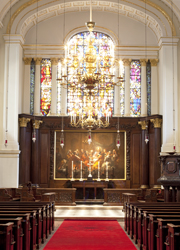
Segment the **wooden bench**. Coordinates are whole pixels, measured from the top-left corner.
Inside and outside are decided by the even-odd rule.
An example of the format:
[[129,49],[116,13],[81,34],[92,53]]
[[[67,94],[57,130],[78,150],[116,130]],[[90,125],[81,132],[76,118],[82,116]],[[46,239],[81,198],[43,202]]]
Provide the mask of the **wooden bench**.
[[0,224],[0,249],[5,250],[14,250],[14,246],[13,248],[15,242],[14,241],[13,232],[12,234],[13,223],[9,222],[8,223]]
[[167,224],[168,228],[168,236],[167,234],[165,245],[166,243],[166,250],[179,250],[180,244],[180,225]]
[[23,248],[23,236],[22,223],[22,219],[24,218],[20,217],[16,217],[18,218],[0,218],[0,224],[4,224],[10,222],[14,223],[13,224],[13,230],[12,232],[14,236],[14,242],[15,240],[14,249],[17,250],[22,250]]
[[163,243],[166,241],[166,237],[168,234],[168,228],[167,224],[170,223],[176,225],[180,225],[180,219],[177,219],[177,216],[171,216],[171,219],[167,219],[163,217],[161,218],[157,218],[158,227],[156,231],[156,249],[159,250],[166,250],[166,245]]
[[161,218],[160,215],[179,215],[180,213],[180,208],[178,209],[174,209],[169,207],[168,209],[164,209],[160,208],[158,212],[158,208],[157,207],[154,211],[152,208],[148,209],[146,207],[146,211],[139,209],[138,229],[138,238],[137,243],[138,241],[138,247],[141,249],[143,245],[143,249],[147,249],[148,235],[148,230],[149,218],[149,214],[154,214],[159,216],[159,218]]
[[30,226],[30,213],[13,214],[9,214],[3,213],[0,212],[0,218],[10,218],[8,219],[14,218],[21,217],[23,218],[22,222],[23,234],[24,234],[23,239],[23,249],[29,250],[30,248],[30,229],[31,231]]
[[45,206],[40,208],[38,207],[40,206],[34,206],[22,204],[20,206],[19,204],[15,205],[10,205],[9,203],[5,204],[1,204],[0,202],[0,209],[5,208],[7,208],[12,209],[10,208],[17,209],[21,209],[26,210],[28,209],[30,211],[35,209],[36,211],[36,215],[37,237],[37,242],[38,248],[40,244],[43,243],[46,236],[46,219]]
[[[180,220],[180,214],[178,215],[166,215],[168,214],[164,215],[160,214],[162,215],[149,214],[149,223],[147,231],[148,229],[148,238],[147,242],[144,243],[145,246],[146,244],[146,248],[147,250],[147,245],[148,243],[148,248],[149,250],[153,250],[156,249],[157,244],[156,240],[157,241],[156,235],[157,235],[156,233],[158,229],[158,220],[157,220],[158,218],[165,219],[173,219],[175,218]],[[180,225],[180,222],[179,223]]]
[[23,213],[25,214],[30,213],[30,237],[27,239],[30,240],[30,248],[31,250],[35,250],[36,248],[36,237],[37,239],[36,234],[36,210],[27,210],[11,208],[11,209],[4,208],[4,209],[3,211],[1,207],[0,210],[0,214],[21,214],[19,213],[23,214]]

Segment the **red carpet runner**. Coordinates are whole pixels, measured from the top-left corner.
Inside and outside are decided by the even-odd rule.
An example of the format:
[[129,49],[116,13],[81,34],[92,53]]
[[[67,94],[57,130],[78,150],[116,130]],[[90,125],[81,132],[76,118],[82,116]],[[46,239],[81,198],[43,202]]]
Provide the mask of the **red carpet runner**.
[[65,220],[61,225],[53,236],[47,244],[44,250],[56,250],[58,249],[63,250],[67,250],[71,249],[76,250],[135,250],[136,248],[121,227],[117,221],[108,221],[76,220]]

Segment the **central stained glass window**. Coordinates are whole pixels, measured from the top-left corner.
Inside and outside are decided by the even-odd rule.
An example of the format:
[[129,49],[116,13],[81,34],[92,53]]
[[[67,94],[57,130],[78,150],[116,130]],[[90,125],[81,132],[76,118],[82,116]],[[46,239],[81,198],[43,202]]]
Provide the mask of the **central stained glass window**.
[[[75,35],[69,40],[68,52],[72,57],[74,53],[75,50],[77,55],[78,56],[85,56],[88,46],[88,40],[87,38],[89,34],[89,32],[82,32]],[[83,95],[83,90],[79,88],[75,91],[71,88],[67,88],[67,112],[69,116],[76,106],[76,110],[80,109],[84,100]],[[100,52],[102,54],[103,52],[110,51],[110,49],[112,45],[112,39],[107,35],[103,33],[99,32],[93,32],[94,36],[94,47],[96,50],[97,56]],[[99,96],[102,103],[99,105],[104,108],[105,102],[110,107],[110,111],[112,115],[114,112],[114,88],[110,91],[102,90],[97,93],[97,96]],[[69,80],[72,76],[70,70],[68,70],[68,76]],[[102,113],[102,117],[106,115]],[[85,70],[85,66],[84,64],[84,68]],[[78,110],[77,113],[78,115]]]

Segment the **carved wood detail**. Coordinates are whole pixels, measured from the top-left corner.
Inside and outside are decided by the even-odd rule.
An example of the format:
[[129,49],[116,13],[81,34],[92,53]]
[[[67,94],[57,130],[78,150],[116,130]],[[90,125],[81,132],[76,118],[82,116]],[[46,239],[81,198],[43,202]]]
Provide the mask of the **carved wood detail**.
[[54,176],[54,130],[51,130],[50,133],[50,179],[53,180]]

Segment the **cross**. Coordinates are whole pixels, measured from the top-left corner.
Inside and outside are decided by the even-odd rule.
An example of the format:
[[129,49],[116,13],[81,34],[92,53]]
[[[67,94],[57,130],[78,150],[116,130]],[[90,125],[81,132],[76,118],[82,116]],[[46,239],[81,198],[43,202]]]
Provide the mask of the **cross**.
[[88,177],[92,177],[91,172],[91,167],[93,164],[91,158],[89,158],[89,163],[86,165],[89,165],[89,173]]

